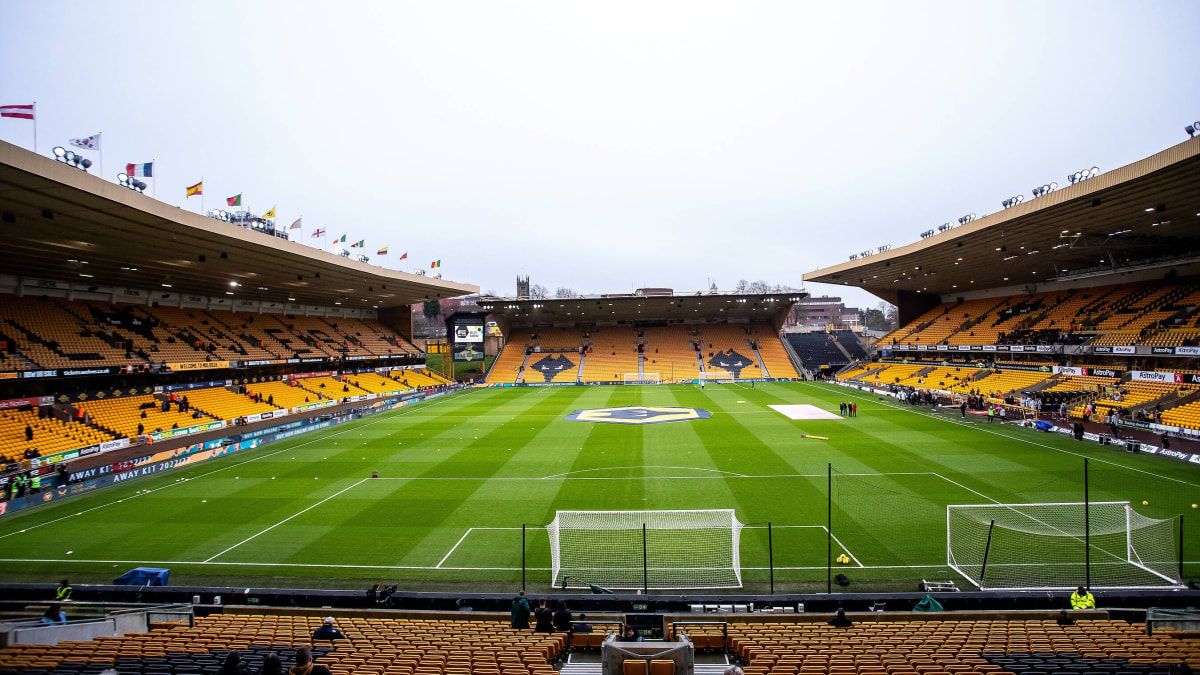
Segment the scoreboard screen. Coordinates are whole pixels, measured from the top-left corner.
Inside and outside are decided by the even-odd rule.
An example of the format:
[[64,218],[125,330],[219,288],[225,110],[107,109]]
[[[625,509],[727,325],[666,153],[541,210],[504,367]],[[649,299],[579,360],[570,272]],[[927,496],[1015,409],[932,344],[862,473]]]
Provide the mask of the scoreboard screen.
[[453,361],[482,361],[484,357],[484,324],[479,321],[456,323],[453,330]]

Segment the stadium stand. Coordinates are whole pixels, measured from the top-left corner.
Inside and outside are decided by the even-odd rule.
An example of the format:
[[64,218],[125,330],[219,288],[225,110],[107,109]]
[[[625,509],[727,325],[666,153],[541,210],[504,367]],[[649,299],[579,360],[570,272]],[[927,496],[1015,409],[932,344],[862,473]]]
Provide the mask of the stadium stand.
[[192,413],[179,412],[178,407],[173,405],[166,411],[161,410],[163,401],[152,395],[144,395],[82,402],[75,404],[76,407],[85,411],[94,423],[118,437],[135,438],[138,434],[137,426],[142,423],[145,433],[169,430],[175,426],[182,428],[212,422],[213,418],[202,413],[200,418],[193,418]]
[[489,383],[515,383],[525,359],[525,346],[524,342],[510,341],[505,344],[493,363],[486,378]]
[[1051,377],[1050,373],[1008,370],[999,372],[983,370],[971,381],[965,380],[948,388],[952,391],[965,394],[975,390],[987,395],[1000,397],[1012,393],[1019,392],[1039,384]]
[[[630,328],[600,326],[591,331],[590,347],[586,355],[582,382],[621,381],[625,373],[639,373],[639,355],[637,351],[638,338]],[[647,360],[646,372],[657,372],[650,368]]]
[[765,376],[758,364],[757,357],[749,343],[750,334],[748,325],[740,324],[712,324],[700,327],[701,357],[705,365],[705,372],[711,376],[727,373],[734,378],[761,378]]
[[1061,375],[1054,385],[1043,390],[1047,392],[1102,392],[1105,387],[1115,385],[1119,382],[1119,378],[1105,377]]
[[[30,409],[13,409],[0,411],[0,462],[17,461],[25,457],[26,450],[35,449],[42,455],[93,445],[112,439],[113,435],[79,422],[68,422],[51,417],[39,417],[37,411]],[[33,440],[26,441],[26,426],[33,430]]]
[[362,373],[358,374],[347,375],[347,379],[359,388],[374,393],[379,394],[410,389],[398,381],[377,373]]
[[122,673],[216,673],[229,650],[240,650],[255,669],[268,651],[276,651],[285,663],[292,665],[296,646],[313,646],[315,661],[338,675],[362,674],[387,675],[556,675],[551,661],[567,647],[567,633],[548,634],[512,629],[500,622],[341,617],[336,623],[347,639],[335,641],[314,641],[310,635],[322,623],[318,617],[264,615],[219,614],[196,619],[194,626],[154,626],[149,632],[83,641],[66,641],[53,645],[18,644],[0,650],[0,672],[26,671],[97,672],[109,666]]
[[273,381],[253,383],[245,385],[247,393],[251,395],[258,394],[264,401],[269,399],[273,401],[273,404],[282,408],[290,408],[316,402],[321,399],[311,391],[300,386],[296,380],[290,381]]
[[752,337],[756,343],[762,363],[767,369],[767,376],[774,378],[798,378],[799,376],[777,332],[768,323],[760,323],[751,324]]
[[971,300],[960,303],[946,303],[926,312],[915,320],[891,332],[881,340],[881,344],[993,344],[1001,341],[1018,344],[1089,341],[1097,345],[1137,345],[1173,346],[1194,343],[1200,338],[1200,282],[1191,279],[1179,281],[1138,282],[1036,294]]
[[264,402],[256,402],[246,395],[235,393],[223,387],[215,387],[186,391],[181,394],[187,396],[190,406],[212,417],[229,421],[242,416],[275,411],[280,407]]
[[3,370],[113,366],[142,366],[152,363],[216,360],[266,360],[290,358],[399,355],[420,356],[421,351],[376,320],[295,316],[138,305],[113,305],[105,302],[2,295],[0,301],[0,340],[11,344],[0,365]]
[[104,334],[96,332],[75,315],[65,309],[57,302],[49,300],[42,301],[0,294],[0,329],[13,344],[19,354],[36,366],[43,368],[71,368],[144,365],[145,361],[133,357],[122,347],[118,348],[104,338]]
[[1200,429],[1200,401],[1192,401],[1176,407],[1167,409],[1162,412],[1162,423],[1168,425],[1176,426],[1188,429]]
[[[745,664],[745,675],[889,675],[1046,673],[1087,672],[1167,675],[1167,665],[1200,662],[1200,644],[1168,631],[1147,636],[1144,625],[1106,619],[1080,620],[1069,626],[1059,626],[1054,620],[997,620],[857,621],[850,631],[815,622],[729,623],[729,646]],[[709,632],[708,639],[722,640],[720,633]]]
[[[819,369],[823,366],[838,367],[857,359],[866,358],[865,351],[861,349],[861,344],[856,344],[858,354],[851,352],[838,336],[832,333],[814,332],[810,333],[789,333],[784,336],[805,365],[809,368]],[[858,343],[856,338],[853,343]]]
[[530,355],[525,372],[524,381],[533,383],[554,382],[559,383],[576,381],[579,375],[580,355],[569,351],[561,352],[538,352]]
[[700,372],[700,367],[695,346],[698,339],[693,328],[674,325],[668,326],[654,327],[643,329],[646,347],[644,368],[646,372],[657,372],[663,381],[691,379],[698,379]]

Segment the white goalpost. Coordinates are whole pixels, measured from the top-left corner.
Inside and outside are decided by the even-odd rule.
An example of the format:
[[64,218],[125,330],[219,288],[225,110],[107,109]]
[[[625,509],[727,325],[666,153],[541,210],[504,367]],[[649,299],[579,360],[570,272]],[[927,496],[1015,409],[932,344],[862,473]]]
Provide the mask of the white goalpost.
[[735,381],[734,377],[730,372],[721,370],[719,371],[713,371],[705,370],[699,374],[699,379],[708,383],[731,383]]
[[1064,590],[1082,586],[1089,577],[1091,587],[1122,589],[1180,587],[1177,519],[1155,519],[1138,514],[1127,502],[948,505],[947,510],[947,564],[980,589]]
[[740,588],[742,584],[740,561],[740,536],[743,526],[731,509],[715,510],[597,511],[559,511],[547,528],[550,542],[553,586],[564,588],[586,588],[591,584],[613,589],[639,589],[654,590],[720,588]]
[[623,383],[628,384],[659,384],[661,381],[659,373],[640,373],[634,372],[632,373],[623,373],[622,378]]

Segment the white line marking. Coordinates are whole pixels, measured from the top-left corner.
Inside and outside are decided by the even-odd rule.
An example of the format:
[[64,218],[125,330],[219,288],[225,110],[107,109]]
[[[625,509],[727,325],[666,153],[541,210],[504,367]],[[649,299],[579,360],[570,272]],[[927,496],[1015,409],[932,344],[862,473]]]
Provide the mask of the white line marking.
[[964,490],[975,494],[994,503],[1000,504],[999,500],[990,497],[983,493],[965,486],[958,482],[948,478],[936,472],[932,472],[932,475],[936,476],[946,481],[955,485]]
[[204,561],[206,563],[210,562],[224,554],[293,519],[342,494],[370,479],[371,478],[364,478],[349,486],[317,502],[294,514],[260,531],[215,555]]
[[[442,571],[520,571],[520,567],[449,567],[411,566],[314,563],[227,562],[128,560],[70,559],[40,559],[7,558],[0,559],[0,563],[113,564],[148,565],[191,565],[259,567],[332,568],[411,570]],[[860,569],[927,569],[932,568],[949,569],[948,564],[944,563],[922,565],[888,565],[864,566]],[[819,566],[775,566],[775,570],[825,570],[825,565]],[[536,571],[551,571],[549,567],[528,567],[524,569]],[[767,570],[770,568],[759,566],[753,567],[745,566],[743,570]],[[1185,565],[1200,565],[1200,561],[1185,561]]]
[[[855,563],[861,568],[865,567],[863,564],[836,536],[831,534],[832,539],[836,542]],[[824,529],[824,526],[820,526]]]
[[[1166,480],[1200,488],[1200,484],[1194,483],[1133,467],[1120,463],[1032,441],[1021,437],[1004,434],[992,431],[975,423],[963,423],[950,418],[901,407],[893,404],[885,404],[884,408],[891,410],[901,411],[933,418],[948,423],[1035,446],[1097,462],[1103,463]],[[862,400],[868,400],[874,402],[873,398],[859,394],[846,393],[845,395]],[[822,387],[817,387],[822,390],[831,392],[836,391]],[[845,389],[853,389],[849,387],[841,387]]]
[[[295,450],[310,444],[338,436],[342,434],[420,409],[424,409],[453,398],[453,394],[441,398],[428,405],[423,406],[416,404],[408,410],[402,410],[393,414],[386,414],[379,418],[361,425],[353,425],[349,428],[335,433],[325,435],[294,445],[289,445],[279,450],[206,472],[179,482],[174,482],[167,485],[131,495],[75,513],[45,522],[27,526],[19,530],[0,535],[0,539],[55,523],[116,504],[126,500],[135,498],[180,485],[188,481],[199,479],[216,473],[257,461],[286,452]],[[19,511],[15,517],[20,517],[24,513]],[[58,504],[65,504],[69,500],[63,500]],[[184,465],[177,468],[183,468],[191,465]]]
[[[704,480],[732,478],[757,479],[803,478],[826,477],[826,473],[816,474],[772,474],[754,475],[720,472],[723,475],[707,476],[626,476],[604,477],[567,476],[563,474],[539,477],[505,477],[489,476],[485,477],[475,476],[451,477],[440,476],[432,477],[425,476],[407,477],[382,477],[372,480],[417,481],[532,481],[555,480],[590,480],[594,481],[621,480]],[[890,473],[839,473],[838,476],[918,476],[935,475],[931,472],[894,472]],[[643,467],[604,467],[585,471],[594,471],[618,468],[630,468],[634,469]],[[708,469],[697,469],[707,471],[719,471]],[[692,467],[674,467],[690,469]]]
[[468,529],[457,542],[441,560],[436,566],[437,568],[441,568],[443,563],[449,558],[458,547],[470,534],[475,528],[468,528]]
[[619,466],[595,468],[564,472],[543,477],[544,480],[557,478],[574,474],[611,470],[638,469],[678,469],[719,473],[739,477],[748,477],[747,475],[734,472],[698,467],[674,466],[648,465],[641,466]]

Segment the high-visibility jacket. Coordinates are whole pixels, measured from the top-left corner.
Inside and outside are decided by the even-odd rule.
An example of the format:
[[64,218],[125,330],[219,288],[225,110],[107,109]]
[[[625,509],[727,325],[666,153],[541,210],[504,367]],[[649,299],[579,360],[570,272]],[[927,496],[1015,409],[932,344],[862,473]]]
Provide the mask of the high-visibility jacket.
[[67,601],[71,600],[71,596],[73,589],[70,585],[66,586],[59,586],[56,591],[55,599],[59,601]]
[[31,484],[33,489],[40,489],[41,485],[41,477],[36,475],[31,478]]
[[1094,596],[1089,592],[1085,590],[1081,596],[1078,591],[1071,593],[1070,600],[1072,609],[1080,610],[1083,609],[1094,609],[1096,605]]

